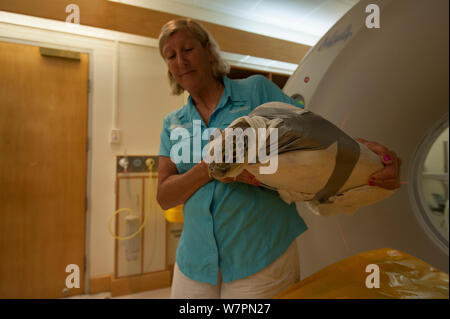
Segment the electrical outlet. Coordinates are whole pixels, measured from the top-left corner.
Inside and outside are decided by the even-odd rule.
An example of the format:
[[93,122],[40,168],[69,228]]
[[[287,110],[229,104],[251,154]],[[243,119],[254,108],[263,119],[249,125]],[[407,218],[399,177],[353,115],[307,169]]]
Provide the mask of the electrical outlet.
[[110,143],[113,144],[120,144],[121,140],[121,133],[120,129],[111,129],[110,139]]

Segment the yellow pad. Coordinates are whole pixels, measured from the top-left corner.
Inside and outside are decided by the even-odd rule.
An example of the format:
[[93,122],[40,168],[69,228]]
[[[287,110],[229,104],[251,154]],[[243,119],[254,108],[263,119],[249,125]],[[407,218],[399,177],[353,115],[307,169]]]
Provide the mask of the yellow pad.
[[[323,269],[294,285],[274,298],[279,299],[365,299],[434,298],[449,298],[449,275],[439,271],[423,261],[400,251],[389,248],[385,248],[361,253],[345,259]],[[379,269],[379,288],[367,288],[366,283],[367,277],[369,285],[374,282],[372,279],[375,273],[372,269],[366,272],[366,267],[371,264],[376,264]]]

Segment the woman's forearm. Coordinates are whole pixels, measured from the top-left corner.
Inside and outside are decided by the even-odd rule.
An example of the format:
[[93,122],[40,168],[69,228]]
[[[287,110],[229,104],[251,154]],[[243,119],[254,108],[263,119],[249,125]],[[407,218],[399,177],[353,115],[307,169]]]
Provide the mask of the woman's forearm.
[[175,174],[168,177],[163,181],[160,184],[158,188],[157,200],[160,206],[165,210],[178,205],[183,204],[201,187],[210,181],[211,179],[208,173],[206,162],[200,162],[188,171],[182,174]]

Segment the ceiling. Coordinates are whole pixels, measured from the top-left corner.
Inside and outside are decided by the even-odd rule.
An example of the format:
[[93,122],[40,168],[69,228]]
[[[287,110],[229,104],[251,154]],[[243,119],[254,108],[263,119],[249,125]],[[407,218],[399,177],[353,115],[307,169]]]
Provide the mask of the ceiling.
[[[246,31],[310,46],[314,46],[329,29],[348,11],[360,0],[108,0],[183,16],[187,16],[195,19]],[[222,51],[222,55],[231,65],[291,75],[298,68],[296,64],[231,53]]]
[[193,18],[246,31],[264,35],[307,45],[314,46],[327,31],[352,7],[360,0],[109,0],[123,3]]

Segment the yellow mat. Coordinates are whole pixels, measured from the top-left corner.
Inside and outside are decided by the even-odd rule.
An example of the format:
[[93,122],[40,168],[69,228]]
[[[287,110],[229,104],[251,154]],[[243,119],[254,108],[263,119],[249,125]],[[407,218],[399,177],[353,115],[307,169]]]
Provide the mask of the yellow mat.
[[340,261],[321,270],[287,289],[276,297],[276,299],[394,299],[412,298],[416,299],[443,298],[449,298],[449,275],[439,271],[423,261],[406,253],[390,248],[385,248],[358,254]]

